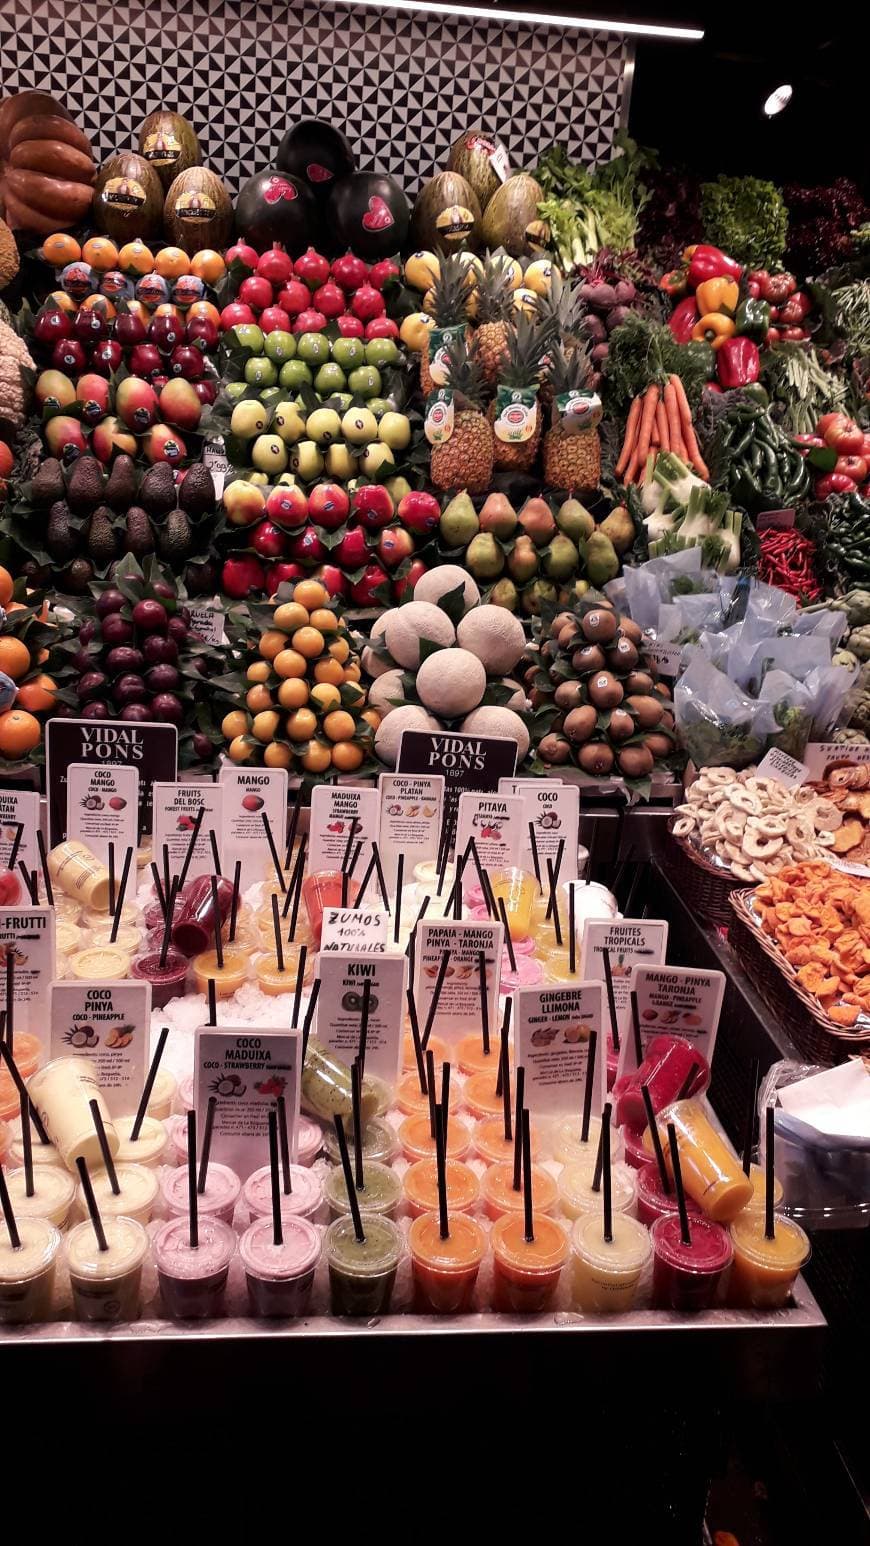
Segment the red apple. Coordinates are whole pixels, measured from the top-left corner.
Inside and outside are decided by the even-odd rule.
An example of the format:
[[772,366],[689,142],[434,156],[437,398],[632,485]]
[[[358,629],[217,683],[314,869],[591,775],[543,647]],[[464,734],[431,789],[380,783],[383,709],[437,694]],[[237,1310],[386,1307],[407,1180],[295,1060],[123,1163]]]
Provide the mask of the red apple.
[[365,334],[365,327],[362,320],[346,312],[337,319],[337,327],[341,336],[363,338]]
[[139,343],[132,349],[129,359],[129,368],[132,374],[149,379],[162,370],[162,359],[159,351],[155,345],[150,343]]
[[218,389],[217,385],[212,379],[203,379],[193,383],[193,388],[200,402],[204,407],[213,404],[216,400]]
[[221,312],[221,325],[224,331],[228,331],[238,325],[256,323],[256,317],[250,306],[239,301],[234,301],[225,306]]
[[112,337],[124,347],[132,347],[143,342],[146,336],[146,329],[145,325],[140,317],[131,312],[123,312],[116,317],[112,325]]
[[267,594],[273,596],[281,584],[294,582],[304,577],[305,572],[299,564],[283,561],[267,566],[266,584]]
[[292,323],[292,318],[285,308],[278,305],[269,305],[262,313],[259,320],[259,324],[264,334],[277,330],[290,331]]
[[292,280],[280,290],[277,299],[277,304],[292,316],[296,316],[310,307],[311,301],[311,296],[307,286],[300,280]]
[[186,322],[185,329],[186,343],[193,344],[207,352],[216,348],[219,338],[218,329],[210,317],[195,317]]
[[346,576],[333,564],[325,564],[314,571],[314,576],[322,582],[332,597],[347,597],[349,590],[349,584]]
[[346,571],[354,571],[364,566],[368,561],[370,554],[369,542],[365,528],[358,526],[346,532],[332,552],[333,559]]
[[119,342],[113,339],[102,339],[91,352],[90,363],[91,370],[105,376],[110,376],[119,369],[123,359],[123,350]]
[[89,346],[98,342],[108,335],[108,321],[97,308],[78,311],[73,324],[74,337],[84,344]]
[[832,421],[825,424],[821,431],[826,444],[836,450],[839,456],[860,455],[863,449],[864,434],[860,427],[845,415],[835,415]]
[[186,431],[195,431],[199,424],[202,408],[196,388],[189,380],[180,377],[171,379],[161,391],[159,398],[159,407],[162,417],[170,424]]
[[365,485],[354,492],[352,504],[353,515],[369,530],[377,530],[386,525],[393,518],[395,511],[393,500],[387,488],[382,485]]
[[393,582],[393,597],[399,602],[408,591],[413,592],[414,588],[421,577],[426,572],[427,566],[419,559],[413,559],[406,572],[400,576],[396,577]]
[[302,489],[295,485],[278,485],[272,488],[266,500],[266,512],[271,521],[283,529],[298,528],[308,520],[308,500]]
[[84,345],[78,340],[74,338],[58,339],[54,344],[51,355],[51,364],[54,369],[70,376],[77,376],[85,369],[87,362],[87,355]]
[[396,323],[390,318],[386,316],[381,316],[371,319],[365,326],[365,336],[366,340],[385,337],[395,339],[399,337],[399,329]]
[[58,307],[44,309],[37,317],[34,324],[34,336],[41,343],[52,344],[61,339],[70,338],[73,333],[73,318]]
[[257,313],[272,304],[272,287],[269,281],[258,273],[250,276],[243,281],[238,292],[238,298],[242,303],[251,306]]
[[203,352],[193,344],[183,343],[174,348],[169,358],[169,374],[178,377],[182,377],[190,382],[200,378],[203,373]]
[[306,525],[301,531],[291,534],[289,541],[288,552],[289,556],[293,561],[304,564],[311,565],[323,562],[327,556],[327,552],[315,529],[312,525]]
[[155,316],[150,323],[148,330],[149,341],[155,344],[163,355],[169,355],[183,341],[184,333],[184,324],[175,317],[164,314]]
[[221,576],[221,586],[223,591],[233,599],[243,599],[253,592],[263,591],[265,584],[265,571],[259,559],[248,555],[228,558],[224,563]]
[[414,543],[410,532],[401,527],[386,527],[380,533],[377,549],[378,556],[390,569],[395,568],[402,562],[411,555],[414,549]]
[[338,529],[347,520],[350,504],[349,498],[343,487],[335,483],[322,483],[316,485],[310,492],[308,498],[309,519],[331,531]]
[[840,474],[851,478],[857,483],[861,483],[866,479],[868,470],[868,463],[863,455],[854,454],[844,455],[840,454],[833,470],[836,474]]
[[285,533],[270,521],[264,520],[252,530],[249,543],[262,558],[275,559],[282,557],[287,551],[288,538]]
[[387,306],[381,293],[370,284],[366,284],[356,291],[351,303],[351,310],[353,314],[365,322],[384,314]]
[[379,587],[387,585],[389,580],[388,573],[379,562],[372,561],[367,564],[363,573],[359,580],[351,584],[350,591],[351,598],[356,605],[367,606],[374,606],[379,604],[381,599],[377,594]]
[[440,503],[434,495],[421,491],[413,491],[403,496],[399,503],[397,513],[399,519],[408,530],[419,536],[429,535],[437,529],[440,519]]

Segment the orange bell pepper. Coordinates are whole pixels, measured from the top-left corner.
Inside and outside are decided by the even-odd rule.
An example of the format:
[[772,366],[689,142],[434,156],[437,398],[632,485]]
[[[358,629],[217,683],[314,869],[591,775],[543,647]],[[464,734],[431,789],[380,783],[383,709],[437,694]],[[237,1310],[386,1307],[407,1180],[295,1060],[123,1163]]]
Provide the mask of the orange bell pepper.
[[736,281],[726,275],[705,280],[696,289],[696,299],[699,311],[702,316],[711,313],[721,313],[732,314],[736,311],[739,301],[739,287]]
[[693,328],[691,336],[693,341],[702,341],[710,344],[715,351],[729,338],[734,335],[736,330],[734,320],[721,313],[708,313],[700,318]]
[[682,257],[683,262],[688,264],[696,251],[698,243],[688,246],[683,250]]

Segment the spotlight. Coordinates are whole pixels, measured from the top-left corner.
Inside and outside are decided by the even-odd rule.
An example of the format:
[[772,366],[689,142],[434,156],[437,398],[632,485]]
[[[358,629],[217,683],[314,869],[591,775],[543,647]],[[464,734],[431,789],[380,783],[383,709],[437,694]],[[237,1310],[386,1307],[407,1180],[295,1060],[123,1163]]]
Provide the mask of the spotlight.
[[793,93],[793,87],[789,84],[781,84],[768,95],[763,105],[763,112],[765,116],[772,117],[782,112],[790,103]]

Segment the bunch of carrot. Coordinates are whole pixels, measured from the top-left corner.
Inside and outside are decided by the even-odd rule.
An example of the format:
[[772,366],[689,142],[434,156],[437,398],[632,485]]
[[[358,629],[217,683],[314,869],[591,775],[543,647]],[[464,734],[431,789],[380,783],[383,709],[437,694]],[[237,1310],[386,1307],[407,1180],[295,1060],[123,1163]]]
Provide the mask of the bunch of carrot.
[[663,390],[654,382],[632,402],[627,421],[625,437],[615,471],[625,486],[635,483],[643,484],[647,475],[650,456],[658,450],[671,451],[694,468],[700,478],[709,479],[709,472],[700,453],[692,422],[691,412],[682,382],[678,375],[671,374]]

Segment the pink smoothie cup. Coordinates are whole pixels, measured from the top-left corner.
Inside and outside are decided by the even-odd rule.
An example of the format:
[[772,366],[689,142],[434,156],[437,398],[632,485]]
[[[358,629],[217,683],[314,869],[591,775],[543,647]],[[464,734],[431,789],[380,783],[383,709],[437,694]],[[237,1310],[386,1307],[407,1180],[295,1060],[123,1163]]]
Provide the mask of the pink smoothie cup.
[[[677,1212],[676,1193],[672,1185],[670,1192],[665,1192],[662,1186],[657,1163],[653,1162],[646,1164],[636,1171],[636,1215],[639,1221],[649,1227],[660,1217]],[[692,1200],[687,1198],[686,1205],[690,1218],[701,1217],[701,1210]]]
[[[312,1218],[320,1207],[323,1195],[320,1181],[311,1170],[302,1166],[291,1164],[289,1168],[291,1185],[290,1193],[281,1192],[281,1210],[282,1218],[293,1216]],[[270,1166],[264,1166],[252,1173],[244,1183],[243,1200],[252,1218],[267,1217],[271,1219],[272,1203]]]
[[216,1217],[205,1214],[198,1219],[198,1244],[195,1248],[190,1245],[188,1218],[179,1216],[168,1219],[159,1227],[152,1240],[160,1290],[167,1315],[173,1319],[199,1319],[212,1318],[222,1313],[229,1266],[236,1249],[236,1237],[230,1226]]
[[[241,1191],[241,1183],[236,1173],[226,1165],[213,1161],[208,1166],[205,1191],[198,1194],[198,1206],[200,1215],[211,1215],[230,1225]],[[161,1182],[164,1200],[171,1215],[187,1218],[189,1205],[188,1196],[188,1165],[183,1164],[174,1169],[164,1171]]]
[[305,1218],[295,1217],[282,1219],[283,1244],[274,1244],[272,1217],[255,1219],[241,1237],[239,1245],[240,1255],[245,1268],[249,1300],[252,1314],[265,1317],[296,1317],[306,1313],[321,1248],[319,1231]]

